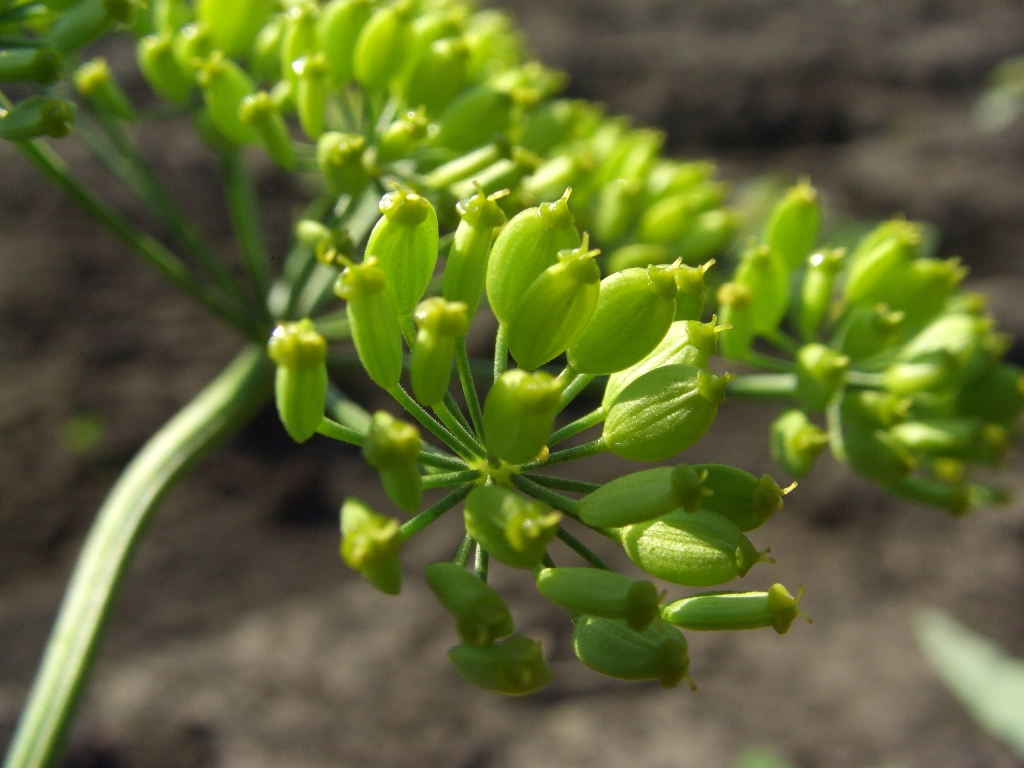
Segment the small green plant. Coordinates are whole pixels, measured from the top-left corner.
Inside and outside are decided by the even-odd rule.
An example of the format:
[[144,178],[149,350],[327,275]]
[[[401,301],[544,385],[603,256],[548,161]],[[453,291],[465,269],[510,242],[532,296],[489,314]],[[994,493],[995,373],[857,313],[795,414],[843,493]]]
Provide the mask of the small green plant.
[[[402,588],[402,545],[461,503],[465,530],[450,562],[429,565],[425,577],[462,639],[448,655],[471,684],[512,695],[534,692],[552,677],[538,641],[516,634],[513,615],[486,581],[491,560],[533,573],[540,594],[568,611],[578,659],[607,676],[676,686],[691,675],[682,632],[791,627],[800,600],[778,583],[765,592],[719,591],[770,557],[747,538],[776,512],[792,487],[722,464],[678,463],[676,456],[702,438],[725,401],[755,398],[785,404],[769,435],[772,453],[786,475],[802,479],[826,448],[861,475],[894,493],[959,514],[1002,498],[1003,491],[974,481],[975,468],[999,463],[1015,435],[1024,400],[1021,370],[1002,361],[1007,345],[977,296],[959,291],[964,269],[924,253],[920,226],[900,219],[882,223],[847,252],[826,245],[819,194],[807,181],[787,190],[755,237],[729,250],[740,222],[711,163],[665,159],[661,134],[606,115],[595,104],[558,98],[565,77],[527,58],[508,17],[455,0],[329,1],[157,0],[146,9],[129,0],[0,0],[0,79],[18,99],[1,95],[0,134],[128,246],[247,338],[239,359],[148,443],[107,498],[83,551],[5,766],[51,765],[57,758],[105,618],[141,531],[165,491],[194,461],[274,397],[284,428],[298,443],[320,436],[359,446],[403,519],[349,498],[341,509],[341,557],[378,589],[390,595]],[[240,276],[204,242],[139,154],[128,131],[133,122],[185,115],[221,164],[244,274]],[[253,146],[319,191],[295,223],[293,245],[278,275],[271,267],[243,154]],[[156,216],[173,248],[150,236],[75,179],[43,136],[59,137],[76,134]],[[164,103],[156,112],[141,113],[102,60],[78,62],[83,47],[113,30],[134,33],[142,76]],[[331,359],[351,347],[362,369],[406,414],[370,413],[344,395]],[[639,462],[673,462],[593,485],[558,475],[560,465],[604,453]],[[619,544],[643,575],[617,574],[582,540],[590,535]],[[465,339],[473,325],[493,338],[493,360],[471,360]],[[670,597],[644,575],[678,586],[716,590]],[[562,416],[579,397],[595,407],[573,420]],[[720,373],[719,354],[741,374]],[[434,488],[448,491],[439,501],[423,502]]]

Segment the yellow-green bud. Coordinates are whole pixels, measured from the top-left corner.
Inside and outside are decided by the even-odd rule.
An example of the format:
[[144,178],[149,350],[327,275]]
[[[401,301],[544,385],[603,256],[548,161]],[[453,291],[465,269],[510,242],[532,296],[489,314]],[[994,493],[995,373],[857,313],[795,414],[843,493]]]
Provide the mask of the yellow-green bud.
[[798,351],[796,363],[797,385],[797,394],[805,410],[812,412],[823,410],[842,390],[850,361],[849,357],[840,354],[821,344],[813,343],[804,346]]
[[604,675],[624,680],[657,680],[663,688],[673,688],[689,676],[689,660],[685,638],[673,627],[658,617],[642,632],[635,631],[625,621],[595,616],[583,616],[577,621],[573,635],[573,646],[575,654],[584,665]]
[[442,604],[456,620],[459,634],[464,642],[472,646],[485,647],[514,632],[513,620],[505,603],[499,595],[482,580],[462,567],[450,562],[428,564],[425,570],[426,579],[431,589]]
[[486,396],[483,417],[488,451],[514,465],[534,460],[545,446],[552,430],[555,413],[559,405],[562,387],[555,378],[544,372],[529,373],[521,369],[513,369],[501,375]]
[[811,422],[805,413],[799,410],[790,410],[780,415],[771,426],[770,447],[773,460],[782,467],[791,477],[802,478],[809,473],[818,457],[828,442],[828,435],[819,427]]
[[776,583],[766,592],[719,592],[696,595],[679,600],[663,607],[661,613],[663,619],[676,626],[689,630],[704,631],[750,630],[772,626],[780,636],[786,633],[798,615],[804,615],[797,607],[804,591],[799,590],[795,599],[782,584]]
[[528,500],[508,489],[497,486],[481,486],[472,490],[466,499],[464,510],[465,529],[489,554],[507,565],[514,567],[528,569],[538,566],[545,555],[547,545],[556,534],[562,515],[541,503]]
[[821,214],[818,194],[807,179],[787,191],[785,195],[775,206],[767,222],[764,235],[764,242],[772,249],[782,255],[784,262],[789,270],[796,270],[802,265],[816,244],[820,230]]
[[402,367],[402,336],[393,296],[387,289],[388,276],[380,269],[376,256],[368,256],[363,263],[348,267],[339,277],[335,286],[335,293],[348,302],[346,309],[353,340],[359,358],[371,379],[385,390],[395,387],[400,379]]
[[418,429],[412,424],[395,418],[385,411],[379,411],[373,414],[362,453],[367,463],[379,472],[383,487],[391,500],[401,508],[410,512],[417,510],[422,498],[422,483],[418,468],[418,457],[423,445]]
[[448,392],[454,361],[456,340],[464,337],[468,331],[470,323],[466,305],[461,302],[449,302],[440,297],[430,297],[419,304],[413,314],[418,331],[412,349],[410,377],[413,393],[420,402],[426,405],[434,405],[440,402]]
[[706,470],[697,471],[688,465],[682,464],[675,467],[659,467],[622,476],[606,483],[580,501],[579,512],[581,519],[589,525],[602,528],[623,526],[655,519],[681,508],[688,512],[696,512],[711,493],[703,487],[707,474]]
[[450,659],[462,677],[470,683],[482,689],[512,695],[523,695],[534,692],[544,687],[551,680],[551,673],[544,659],[540,643],[527,637],[514,636],[504,641],[483,647],[464,644],[453,647],[448,654]]
[[308,318],[297,322],[278,325],[268,343],[268,354],[277,367],[275,383],[276,404],[280,419],[291,437],[297,442],[305,442],[315,433],[323,418],[325,405],[327,382],[326,356],[327,343]]
[[536,579],[538,591],[548,599],[562,606],[572,613],[593,615],[625,620],[629,627],[640,633],[657,617],[660,597],[657,587],[650,581],[638,581],[612,571],[590,568],[543,568]]
[[403,543],[403,539],[398,521],[378,514],[365,504],[354,498],[347,498],[340,513],[342,538],[340,552],[346,564],[363,575],[373,586],[387,594],[398,594],[401,586],[401,567],[399,556]]

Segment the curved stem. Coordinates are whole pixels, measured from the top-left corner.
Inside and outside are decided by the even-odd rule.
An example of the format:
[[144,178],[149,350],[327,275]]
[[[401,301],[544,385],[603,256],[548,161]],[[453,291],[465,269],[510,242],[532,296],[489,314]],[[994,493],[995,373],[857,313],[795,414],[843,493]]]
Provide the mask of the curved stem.
[[252,346],[243,351],[229,367],[147,442],[122,474],[102,506],[84,544],[67,589],[25,709],[4,764],[5,768],[44,768],[57,762],[79,699],[85,687],[102,631],[143,530],[168,490],[193,463],[234,432],[267,400],[271,392],[272,368],[262,347]]

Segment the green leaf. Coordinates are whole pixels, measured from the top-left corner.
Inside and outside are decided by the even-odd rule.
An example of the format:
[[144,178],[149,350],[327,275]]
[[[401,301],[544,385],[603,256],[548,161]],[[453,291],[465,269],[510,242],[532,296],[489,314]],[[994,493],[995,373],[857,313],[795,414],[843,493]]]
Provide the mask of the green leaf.
[[986,638],[975,633],[943,613],[931,610],[921,613],[916,622],[919,643],[932,667],[981,728],[1006,745],[1018,756],[1024,758],[1024,661],[1012,657]]

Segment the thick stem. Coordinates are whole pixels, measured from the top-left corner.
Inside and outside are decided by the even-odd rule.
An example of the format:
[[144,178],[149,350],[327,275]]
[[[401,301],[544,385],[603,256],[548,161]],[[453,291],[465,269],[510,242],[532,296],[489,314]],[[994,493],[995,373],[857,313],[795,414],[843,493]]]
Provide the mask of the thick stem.
[[213,382],[151,438],[124,471],[101,508],[85,542],[63,600],[37,676],[5,762],[5,768],[43,768],[56,764],[79,699],[83,691],[98,647],[101,634],[142,533],[166,493],[191,465],[239,428],[269,398],[273,370],[262,347],[252,346],[245,351]]
[[726,383],[725,392],[727,398],[733,397],[757,399],[794,399],[797,394],[797,379],[795,374],[787,373],[744,374]]

